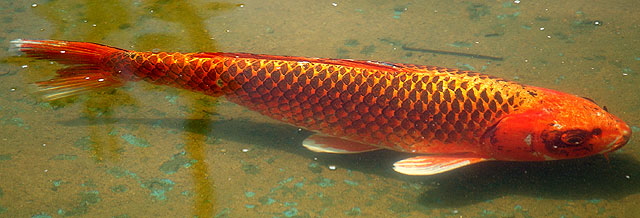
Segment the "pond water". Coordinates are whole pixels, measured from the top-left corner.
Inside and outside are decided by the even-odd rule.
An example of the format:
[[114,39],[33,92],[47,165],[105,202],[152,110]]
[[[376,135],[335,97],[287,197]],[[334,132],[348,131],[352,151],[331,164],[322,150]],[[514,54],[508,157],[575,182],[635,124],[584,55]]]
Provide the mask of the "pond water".
[[[0,217],[430,217],[632,217],[640,213],[640,150],[636,136],[626,146],[605,158],[601,155],[584,159],[538,163],[493,162],[478,164],[435,176],[405,176],[392,171],[392,164],[408,155],[390,151],[379,151],[353,155],[319,154],[310,151],[299,145],[311,132],[278,122],[225,100],[173,88],[155,86],[144,82],[127,84],[124,88],[47,102],[41,99],[33,82],[51,79],[62,65],[15,56],[9,49],[9,41],[15,39],[53,39],[94,42],[138,51],[229,52],[370,60],[442,66],[482,72],[519,82],[589,97],[629,123],[636,133],[640,128],[640,30],[638,22],[640,6],[633,0],[592,1],[513,1],[418,1],[414,0],[372,1],[183,1],[56,0],[28,1],[0,1],[0,167]],[[425,50],[448,51],[447,55]],[[470,57],[458,53],[482,55]]]

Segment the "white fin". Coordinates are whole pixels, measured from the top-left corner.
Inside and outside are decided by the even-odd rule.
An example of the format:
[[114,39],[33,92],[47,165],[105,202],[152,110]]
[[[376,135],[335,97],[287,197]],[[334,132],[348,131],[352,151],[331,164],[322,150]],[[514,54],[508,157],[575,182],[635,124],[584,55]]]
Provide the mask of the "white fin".
[[432,175],[448,171],[465,166],[484,161],[489,159],[463,155],[429,155],[427,156],[418,156],[405,159],[394,163],[394,170],[400,173],[408,175]]
[[319,135],[312,135],[303,141],[303,146],[310,150],[315,152],[347,154],[352,153],[358,153],[377,150],[382,149],[374,146],[351,141],[331,136]]

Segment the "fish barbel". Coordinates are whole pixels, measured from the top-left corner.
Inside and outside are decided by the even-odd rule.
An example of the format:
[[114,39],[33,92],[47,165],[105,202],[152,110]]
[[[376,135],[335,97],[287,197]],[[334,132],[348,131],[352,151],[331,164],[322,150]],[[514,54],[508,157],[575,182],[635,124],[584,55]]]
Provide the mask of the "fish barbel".
[[167,85],[215,96],[225,96],[228,100],[275,119],[316,132],[302,142],[304,146],[315,152],[342,153],[355,153],[384,149],[413,153],[417,156],[395,162],[394,169],[398,172],[411,175],[432,175],[475,163],[489,160],[512,161],[541,161],[576,158],[608,153],[620,148],[628,142],[632,132],[627,124],[589,100],[573,95],[538,87],[529,86],[478,73],[442,67],[354,60],[294,57],[237,53],[196,53],[136,52],[92,43],[49,40],[26,40],[19,39],[11,42],[14,47],[30,57],[55,61],[69,66],[57,71],[58,77],[37,83],[50,99],[62,98],[98,89],[118,87],[129,81],[143,80],[154,84]]

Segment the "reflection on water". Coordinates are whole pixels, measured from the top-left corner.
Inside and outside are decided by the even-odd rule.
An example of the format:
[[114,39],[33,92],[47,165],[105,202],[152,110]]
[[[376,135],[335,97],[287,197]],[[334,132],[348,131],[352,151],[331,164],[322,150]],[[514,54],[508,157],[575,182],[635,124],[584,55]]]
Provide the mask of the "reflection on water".
[[[353,155],[317,154],[302,148],[299,143],[311,133],[266,118],[226,101],[170,88],[134,83],[120,89],[42,103],[30,83],[51,78],[59,65],[13,57],[4,52],[0,55],[0,188],[0,216],[25,217],[85,216],[92,217],[181,217],[191,215],[199,217],[402,217],[425,216],[454,217],[580,217],[605,216],[626,217],[640,212],[631,203],[639,200],[640,174],[636,139],[608,160],[601,157],[544,163],[486,163],[431,177],[401,176],[391,170],[392,163],[408,155],[385,151]],[[288,55],[351,58],[438,65],[481,71],[529,84],[561,90],[593,98],[627,121],[637,130],[640,122],[637,97],[639,65],[637,31],[633,31],[633,1],[622,0],[604,3],[539,1],[470,2],[316,2],[282,1],[270,4],[259,1],[236,2],[176,1],[52,1],[34,2],[0,2],[2,12],[0,41],[4,47],[14,38],[45,38],[95,42],[134,50],[209,52],[220,50]],[[419,48],[504,57],[504,60],[488,60],[402,50],[404,45]]]

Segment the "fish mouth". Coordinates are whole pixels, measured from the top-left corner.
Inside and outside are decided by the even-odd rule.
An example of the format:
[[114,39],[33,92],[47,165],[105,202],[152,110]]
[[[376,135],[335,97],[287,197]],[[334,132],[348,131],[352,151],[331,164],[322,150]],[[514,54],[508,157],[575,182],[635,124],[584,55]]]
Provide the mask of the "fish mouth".
[[610,144],[606,146],[607,148],[602,152],[600,153],[606,154],[617,150],[624,146],[626,144],[627,144],[631,137],[632,132],[631,132],[630,128],[627,124],[623,123],[619,128],[620,129],[620,133]]

